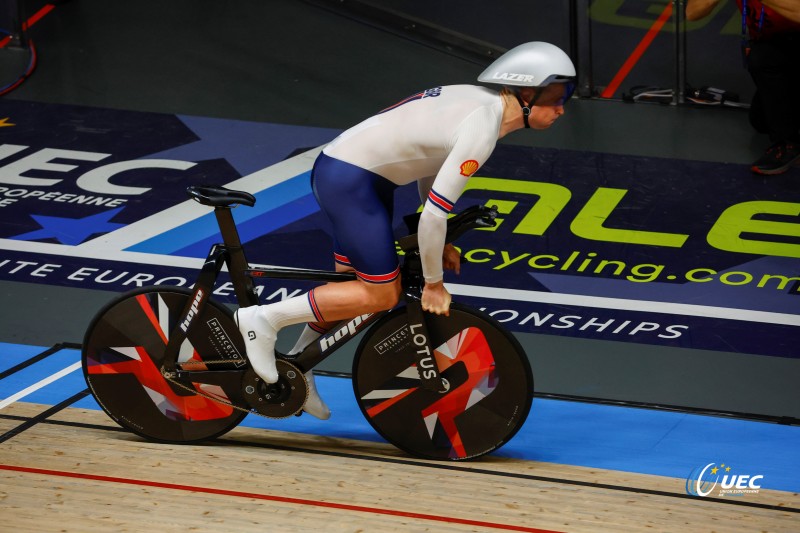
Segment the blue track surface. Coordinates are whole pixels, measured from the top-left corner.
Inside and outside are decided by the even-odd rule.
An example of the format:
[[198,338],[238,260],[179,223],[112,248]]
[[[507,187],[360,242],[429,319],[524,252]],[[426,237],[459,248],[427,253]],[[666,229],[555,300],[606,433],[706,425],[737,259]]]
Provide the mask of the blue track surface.
[[[728,465],[736,475],[762,475],[761,486],[766,489],[800,492],[800,427],[681,413],[545,399],[536,399],[527,422],[515,438],[498,452],[498,456],[679,478],[675,487],[679,490],[692,471],[711,463]],[[244,425],[293,432],[370,441],[381,440],[363,418],[353,396],[350,379],[319,376],[316,384],[334,413],[330,420],[322,421],[306,416],[284,420],[272,420],[251,416],[245,418]],[[80,352],[73,349],[62,349],[25,368],[11,374],[0,381],[0,402],[80,361]],[[87,388],[81,371],[78,369],[18,400],[52,406]],[[0,343],[0,372],[4,372],[46,350],[41,347]],[[72,407],[100,409],[94,400],[90,396],[76,403]]]

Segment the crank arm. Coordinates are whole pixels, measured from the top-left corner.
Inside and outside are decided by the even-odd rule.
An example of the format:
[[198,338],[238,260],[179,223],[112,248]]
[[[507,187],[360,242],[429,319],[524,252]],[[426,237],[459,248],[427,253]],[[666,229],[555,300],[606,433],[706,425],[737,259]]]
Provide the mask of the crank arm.
[[238,390],[241,386],[242,380],[246,369],[238,369],[236,370],[199,370],[195,371],[179,370],[175,373],[175,379],[187,382],[209,385],[214,385],[222,387],[232,387],[232,390]]

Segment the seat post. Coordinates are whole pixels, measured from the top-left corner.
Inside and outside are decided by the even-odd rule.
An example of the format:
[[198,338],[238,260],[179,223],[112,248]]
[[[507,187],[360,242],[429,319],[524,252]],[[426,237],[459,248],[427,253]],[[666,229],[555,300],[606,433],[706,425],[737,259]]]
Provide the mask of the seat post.
[[232,209],[227,206],[216,206],[214,209],[214,213],[218,223],[223,241],[226,247],[232,248],[241,247],[240,237],[232,215]]
[[258,299],[251,278],[244,273],[249,267],[235,222],[233,218],[231,208],[227,206],[216,206],[214,211],[227,253],[227,260],[229,272],[236,296],[241,306],[257,305]]

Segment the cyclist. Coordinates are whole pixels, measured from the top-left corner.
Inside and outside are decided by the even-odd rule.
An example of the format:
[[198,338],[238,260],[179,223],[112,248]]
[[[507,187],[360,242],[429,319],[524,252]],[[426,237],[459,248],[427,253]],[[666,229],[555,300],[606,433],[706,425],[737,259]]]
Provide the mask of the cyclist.
[[[547,129],[564,113],[564,105],[574,90],[575,67],[566,53],[546,42],[531,42],[514,47],[495,61],[477,78],[480,82],[502,85],[500,92],[473,85],[444,86],[416,93],[346,131],[325,147],[315,162],[311,179],[315,197],[333,225],[336,270],[355,270],[358,280],[323,285],[301,296],[266,305],[241,308],[236,313],[237,324],[245,340],[247,354],[256,373],[269,383],[277,381],[274,346],[278,331],[287,325],[308,323],[290,354],[301,351],[337,321],[393,308],[398,303],[401,287],[392,224],[392,193],[395,187],[417,181],[423,208],[418,229],[419,245],[425,281],[421,305],[427,312],[448,315],[451,298],[443,283],[443,268],[459,272],[460,257],[453,245],[445,245],[446,219],[469,179],[490,156],[499,138],[520,128]],[[323,420],[331,414],[314,387],[313,373],[308,372],[309,396],[303,410]]]

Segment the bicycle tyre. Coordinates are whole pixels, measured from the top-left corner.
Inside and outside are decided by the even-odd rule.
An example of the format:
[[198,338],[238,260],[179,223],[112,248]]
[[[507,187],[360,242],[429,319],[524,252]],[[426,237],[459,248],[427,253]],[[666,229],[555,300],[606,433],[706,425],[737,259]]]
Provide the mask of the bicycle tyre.
[[353,363],[353,386],[357,401],[366,419],[383,438],[400,449],[414,456],[438,460],[461,460],[475,458],[494,451],[509,441],[523,425],[530,410],[533,397],[533,376],[527,356],[517,340],[495,320],[471,308],[453,302],[450,309],[450,316],[426,315],[430,346],[435,349],[436,360],[442,376],[450,382],[450,389],[442,395],[422,388],[416,365],[416,348],[404,308],[394,310],[375,324],[359,344]]
[[[92,394],[102,409],[123,428],[152,441],[172,443],[191,443],[212,439],[236,427],[247,413],[170,384],[160,373],[169,334],[174,328],[192,292],[184,288],[146,287],[122,295],[112,301],[97,313],[86,332],[82,352],[82,366],[85,380]],[[181,348],[180,361],[206,362],[240,358],[242,363],[215,365],[215,369],[242,368],[246,363],[243,342],[229,310],[216,302],[208,300],[200,315],[194,319],[187,339]],[[241,391],[192,383],[194,388],[227,400],[240,397]]]

